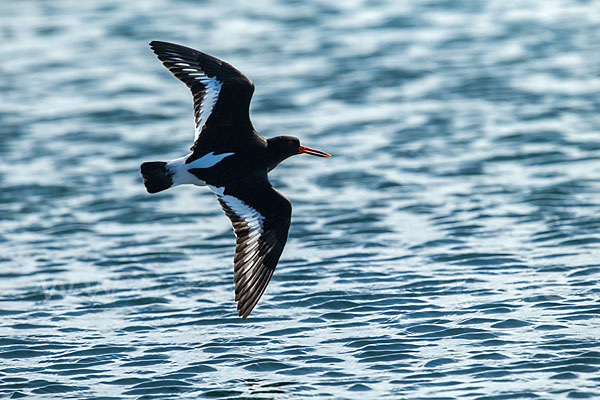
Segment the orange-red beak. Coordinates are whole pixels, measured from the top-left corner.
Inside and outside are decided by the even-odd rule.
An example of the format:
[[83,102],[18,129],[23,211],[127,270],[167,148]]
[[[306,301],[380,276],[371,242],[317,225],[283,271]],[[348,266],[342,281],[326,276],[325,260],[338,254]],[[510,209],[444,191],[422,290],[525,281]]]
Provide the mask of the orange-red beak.
[[331,155],[325,152],[300,145],[299,148],[298,154],[305,154],[327,158],[331,158]]

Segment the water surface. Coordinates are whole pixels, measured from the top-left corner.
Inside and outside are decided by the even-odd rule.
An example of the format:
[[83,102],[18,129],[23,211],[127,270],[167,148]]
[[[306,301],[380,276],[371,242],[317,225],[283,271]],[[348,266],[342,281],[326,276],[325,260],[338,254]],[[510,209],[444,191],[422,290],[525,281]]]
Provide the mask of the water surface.
[[[599,391],[600,153],[600,3],[592,1],[304,1],[211,1],[30,1],[0,3],[0,372],[0,394],[10,397],[102,399],[179,397],[272,399],[301,398],[452,398],[485,399],[595,397]],[[289,241],[270,286],[250,318],[242,322],[236,315],[232,280],[233,234],[213,195],[206,188],[180,187],[158,195],[146,194],[137,169],[142,161],[177,158],[187,153],[193,137],[191,98],[186,87],[171,76],[147,47],[149,40],[173,41],[200,49],[232,63],[253,79],[256,89],[251,108],[254,125],[264,136],[296,135],[307,145],[332,153],[335,158],[294,157],[271,173],[272,183],[292,201],[294,209]]]

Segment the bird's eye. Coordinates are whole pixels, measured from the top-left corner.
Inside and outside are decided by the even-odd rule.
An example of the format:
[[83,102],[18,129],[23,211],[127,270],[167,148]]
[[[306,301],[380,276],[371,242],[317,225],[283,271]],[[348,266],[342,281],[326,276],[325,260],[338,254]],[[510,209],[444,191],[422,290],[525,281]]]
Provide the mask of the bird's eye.
[[289,145],[293,145],[294,143],[294,141],[293,140],[289,140],[288,144],[289,142]]

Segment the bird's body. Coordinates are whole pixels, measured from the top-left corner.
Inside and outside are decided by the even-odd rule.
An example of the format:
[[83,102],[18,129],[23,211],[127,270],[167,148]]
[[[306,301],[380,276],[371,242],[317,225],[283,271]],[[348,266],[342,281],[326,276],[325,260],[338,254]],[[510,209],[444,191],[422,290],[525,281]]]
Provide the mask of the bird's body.
[[231,220],[236,236],[236,249],[234,259],[234,275],[236,299],[240,316],[247,317],[262,295],[274,271],[287,239],[291,216],[291,203],[272,187],[266,174],[289,156],[302,153],[324,157],[330,157],[327,153],[301,146],[297,137],[286,136],[264,139],[253,128],[249,115],[249,104],[255,87],[248,78],[229,64],[201,52],[176,44],[153,41],[150,45],[164,65],[190,88],[194,97],[194,111],[196,126],[194,144],[189,155],[167,162],[147,162],[142,164],[141,171],[148,192],[154,193],[182,184],[207,185],[216,195],[225,213]]

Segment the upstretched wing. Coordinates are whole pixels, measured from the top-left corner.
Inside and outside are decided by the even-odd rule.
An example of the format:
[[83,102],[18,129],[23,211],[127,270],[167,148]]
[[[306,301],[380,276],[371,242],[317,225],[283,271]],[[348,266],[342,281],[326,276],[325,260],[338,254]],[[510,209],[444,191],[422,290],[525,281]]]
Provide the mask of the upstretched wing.
[[150,46],[165,66],[180,80],[184,82],[190,89],[194,98],[195,133],[194,144],[207,126],[217,126],[238,125],[252,127],[249,116],[249,106],[254,89],[254,85],[248,77],[229,64],[209,55],[187,47],[171,43],[156,41],[151,41]]
[[264,178],[240,181],[219,188],[211,186],[219,201],[225,213],[231,220],[236,237],[236,246],[234,260],[235,299],[238,304],[239,315],[244,319],[250,314],[264,292],[271,278],[287,240],[291,217],[291,203],[271,186],[265,174]]

